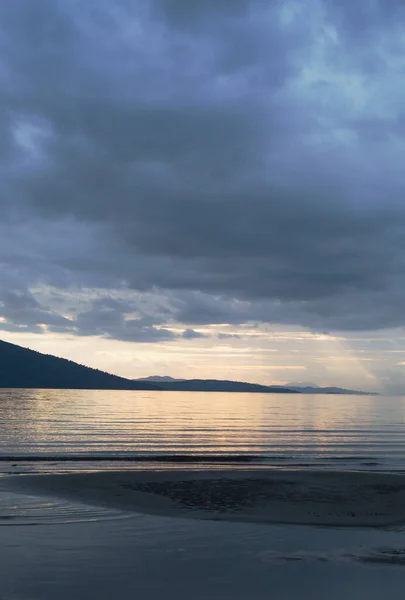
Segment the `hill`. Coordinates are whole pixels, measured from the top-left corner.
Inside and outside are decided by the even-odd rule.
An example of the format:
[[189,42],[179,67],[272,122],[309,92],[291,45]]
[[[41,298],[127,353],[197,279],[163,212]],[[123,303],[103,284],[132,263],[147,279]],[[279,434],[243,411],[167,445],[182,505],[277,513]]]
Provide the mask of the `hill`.
[[13,344],[0,340],[0,388],[35,388],[58,389],[90,389],[113,390],[156,390],[160,388],[155,384],[137,381],[133,381],[95,369],[87,367],[66,359],[44,354]]
[[337,395],[378,395],[378,393],[346,389],[337,387],[320,387],[316,385],[312,384],[288,384],[288,388],[289,387],[301,393],[308,394],[314,394]]
[[182,391],[228,392],[246,392],[269,393],[292,393],[337,395],[341,394],[352,395],[379,395],[375,393],[346,389],[335,387],[320,387],[314,384],[308,383],[293,383],[283,386],[273,385],[275,386],[225,380],[210,380],[194,379],[190,380],[180,379],[176,379],[169,376],[160,376],[156,375],[140,379],[135,381],[142,381],[155,382],[161,390]]
[[296,391],[282,386],[268,386],[257,384],[224,380],[206,380],[200,379],[186,380],[174,379],[167,377],[162,378],[157,380],[157,376],[149,378],[149,381],[158,381],[157,385],[163,390],[170,391],[190,391],[213,392],[245,392],[268,393],[300,393]]
[[150,377],[145,377],[136,379],[135,381],[142,381],[158,383],[158,384],[163,383],[170,382],[183,381],[182,379],[178,379],[168,376],[148,376]]

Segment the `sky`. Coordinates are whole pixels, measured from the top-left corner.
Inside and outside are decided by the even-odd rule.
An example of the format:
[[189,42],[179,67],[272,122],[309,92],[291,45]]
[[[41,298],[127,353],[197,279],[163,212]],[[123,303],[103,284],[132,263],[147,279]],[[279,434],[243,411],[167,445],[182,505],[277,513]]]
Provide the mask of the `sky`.
[[1,0],[0,11],[0,338],[131,378],[153,375],[234,379],[264,383],[306,382],[405,394],[405,177],[403,163],[405,148],[405,3],[401,0],[148,0]]

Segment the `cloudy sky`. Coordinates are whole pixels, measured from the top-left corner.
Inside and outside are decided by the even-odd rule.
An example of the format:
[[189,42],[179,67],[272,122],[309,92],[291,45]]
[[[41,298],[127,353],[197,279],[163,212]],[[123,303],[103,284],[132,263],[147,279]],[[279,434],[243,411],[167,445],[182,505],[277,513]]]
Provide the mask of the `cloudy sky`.
[[399,0],[51,0],[2,0],[0,4],[0,338],[130,377],[170,374],[174,376],[232,378],[266,383],[301,381],[395,392],[405,391],[405,142],[405,2]]

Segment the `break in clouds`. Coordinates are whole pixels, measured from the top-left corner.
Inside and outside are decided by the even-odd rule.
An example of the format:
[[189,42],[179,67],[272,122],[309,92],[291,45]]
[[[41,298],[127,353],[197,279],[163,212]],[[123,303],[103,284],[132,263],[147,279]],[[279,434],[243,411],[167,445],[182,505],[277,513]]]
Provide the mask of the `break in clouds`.
[[405,326],[405,217],[403,156],[405,128],[404,37],[405,5],[401,0],[334,1],[188,0],[119,1],[105,0],[2,0],[0,7],[0,122],[1,214],[0,229],[2,329],[8,331],[65,332],[147,342],[196,337],[199,325],[259,323],[297,325],[322,332],[395,328]]

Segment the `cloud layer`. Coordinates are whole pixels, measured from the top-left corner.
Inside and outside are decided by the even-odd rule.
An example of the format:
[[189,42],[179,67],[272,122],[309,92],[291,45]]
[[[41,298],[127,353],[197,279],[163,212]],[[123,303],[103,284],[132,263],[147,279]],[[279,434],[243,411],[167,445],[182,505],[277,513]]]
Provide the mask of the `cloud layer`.
[[[403,163],[405,123],[403,2],[391,0],[282,2],[267,3],[254,0],[156,0],[149,2],[91,0],[62,3],[53,1],[3,0],[0,6],[2,60],[0,114],[1,197],[0,246],[2,265],[0,292],[4,330],[53,331],[137,341],[196,339],[198,325],[260,323],[299,325],[316,331],[371,330],[404,326],[405,211]],[[85,299],[78,292],[93,290]]]

